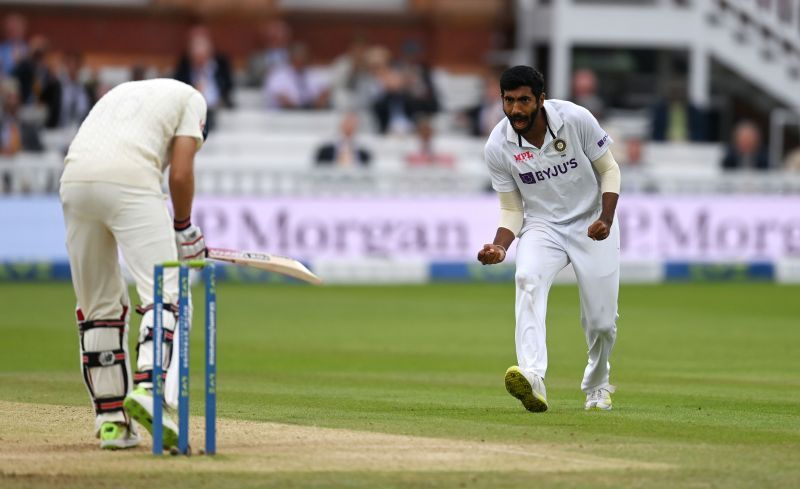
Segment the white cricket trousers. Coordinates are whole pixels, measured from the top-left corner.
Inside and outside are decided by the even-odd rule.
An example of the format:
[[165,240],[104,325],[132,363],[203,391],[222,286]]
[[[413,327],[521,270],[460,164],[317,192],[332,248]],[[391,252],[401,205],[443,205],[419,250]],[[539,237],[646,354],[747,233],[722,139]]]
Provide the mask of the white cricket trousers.
[[586,393],[609,384],[609,358],[615,342],[619,284],[619,228],[615,218],[608,238],[597,242],[587,236],[589,225],[596,220],[597,214],[561,226],[537,220],[521,237],[517,245],[516,260],[516,326],[515,337],[518,366],[528,376],[536,375],[544,379],[548,364],[546,342],[546,319],[548,295],[555,276],[571,262],[577,278],[581,308],[581,320],[588,348],[588,360],[581,387]]
[[[119,263],[120,251],[135,282],[138,295],[143,306],[153,304],[153,272],[155,263],[178,260],[172,221],[162,193],[142,188],[103,182],[66,182],[61,185],[60,193],[66,228],[66,243],[78,308],[85,321],[125,320],[123,345],[104,332],[83,334],[81,341],[81,354],[118,348],[124,350],[125,377],[119,369],[92,368],[86,386],[95,402],[98,397],[120,397],[128,393],[132,387],[127,343],[129,300],[127,287],[122,275]],[[163,303],[177,304],[178,290],[177,269],[164,270]],[[149,369],[152,365],[152,341],[147,348],[139,348],[138,369]],[[167,399],[177,398],[176,368],[170,368],[165,387]],[[96,429],[105,421],[126,421],[122,411],[97,414]],[[177,367],[175,346],[169,367]],[[147,327],[143,322],[140,327],[140,340]],[[173,344],[178,345],[177,330]]]

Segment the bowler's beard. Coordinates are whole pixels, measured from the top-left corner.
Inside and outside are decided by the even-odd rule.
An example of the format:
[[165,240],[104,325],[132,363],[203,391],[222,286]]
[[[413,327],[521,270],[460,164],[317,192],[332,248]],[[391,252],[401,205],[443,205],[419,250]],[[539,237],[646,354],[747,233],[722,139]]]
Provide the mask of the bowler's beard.
[[[526,134],[532,127],[535,121],[539,111],[539,108],[537,108],[528,116],[517,116],[513,117],[506,113],[506,115],[510,122],[512,128],[517,134],[522,135]],[[520,129],[519,129],[514,125],[514,121],[527,121],[527,124]]]

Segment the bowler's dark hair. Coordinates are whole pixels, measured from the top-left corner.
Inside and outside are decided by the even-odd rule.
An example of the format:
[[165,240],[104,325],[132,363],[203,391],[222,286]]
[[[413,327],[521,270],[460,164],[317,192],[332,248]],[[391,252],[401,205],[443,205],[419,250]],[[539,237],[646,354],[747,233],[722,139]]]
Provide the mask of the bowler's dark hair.
[[523,86],[529,86],[533,94],[537,99],[544,91],[544,78],[541,72],[529,66],[519,65],[507,69],[501,74],[500,81],[501,95],[508,91],[513,90]]

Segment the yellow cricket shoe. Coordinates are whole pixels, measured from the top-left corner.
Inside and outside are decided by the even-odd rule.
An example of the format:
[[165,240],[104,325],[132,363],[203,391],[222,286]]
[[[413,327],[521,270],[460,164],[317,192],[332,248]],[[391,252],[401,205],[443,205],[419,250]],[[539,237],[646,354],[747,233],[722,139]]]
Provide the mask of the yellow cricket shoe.
[[518,366],[512,366],[506,371],[505,378],[505,385],[508,392],[514,397],[521,401],[526,410],[533,412],[545,412],[549,407],[546,397],[546,389],[543,381],[539,376],[534,376],[533,380],[533,384],[528,380]]

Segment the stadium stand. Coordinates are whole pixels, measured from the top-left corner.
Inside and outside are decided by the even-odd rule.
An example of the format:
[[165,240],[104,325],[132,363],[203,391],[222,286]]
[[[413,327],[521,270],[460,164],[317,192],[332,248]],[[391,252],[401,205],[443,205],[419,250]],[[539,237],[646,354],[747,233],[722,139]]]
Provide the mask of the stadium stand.
[[[219,110],[217,126],[197,160],[197,184],[200,193],[266,195],[353,193],[480,193],[488,189],[488,177],[481,157],[485,138],[469,136],[463,113],[481,100],[485,71],[472,70],[465,72],[441,66],[433,67],[434,80],[441,110],[432,115],[435,147],[455,156],[453,168],[408,168],[406,156],[418,146],[413,135],[379,136],[372,116],[366,111],[360,114],[362,132],[357,139],[376,157],[369,168],[319,168],[313,164],[315,149],[335,133],[341,114],[334,110],[276,111],[266,109],[261,88],[236,86],[234,108]],[[736,69],[750,73],[780,69],[780,76],[795,79],[798,66],[800,9],[794,8],[782,13],[785,2],[720,1],[700,4],[661,0],[632,4],[614,1],[571,2],[565,13],[549,2],[515,2],[522,23],[532,3],[537,13],[558,19],[557,15],[569,15],[574,29],[560,32],[559,42],[574,43],[593,35],[592,44],[600,44],[614,40],[605,35],[578,32],[582,21],[605,8],[604,17],[620,10],[644,17],[660,15],[663,22],[646,33],[627,32],[624,44],[663,46],[656,31],[695,15],[714,30],[708,49]],[[655,142],[646,140],[651,122],[646,106],[635,111],[608,106],[603,124],[617,141],[614,153],[622,152],[624,142],[632,135],[642,137],[642,168],[622,168],[631,190],[663,193],[800,193],[798,172],[724,173],[719,166],[725,151],[725,140],[702,142]],[[13,193],[53,193],[57,187],[63,154],[74,134],[75,127],[42,130],[43,152],[21,152],[0,158],[0,190]],[[170,59],[178,58],[158,51],[145,57],[121,51],[118,55],[86,53],[86,63],[95,70],[92,74],[100,87],[109,87],[131,78],[131,67],[137,59],[149,60],[147,76],[170,75]],[[784,150],[784,128],[793,126],[796,89],[780,92],[759,73],[752,74],[754,82],[784,102],[784,107],[773,111],[769,142],[773,152]],[[761,53],[757,63],[745,67],[729,59],[730,46],[745,46],[747,53]],[[536,43],[552,35],[552,28],[518,33],[520,39]],[[317,64],[316,69],[324,73],[332,69],[332,65]],[[420,11],[423,15],[436,15],[436,9]],[[703,91],[691,84],[690,95]],[[320,4],[311,2],[305,7],[312,10]],[[551,91],[563,92],[568,83]]]

